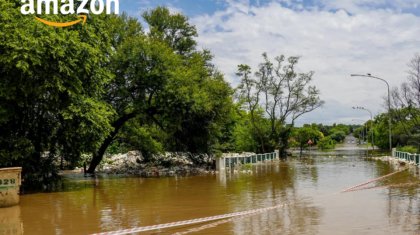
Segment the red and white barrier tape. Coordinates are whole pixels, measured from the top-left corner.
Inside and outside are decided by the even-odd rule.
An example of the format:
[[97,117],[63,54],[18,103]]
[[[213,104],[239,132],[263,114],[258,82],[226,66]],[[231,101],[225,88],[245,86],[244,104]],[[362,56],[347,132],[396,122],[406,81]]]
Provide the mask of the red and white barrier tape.
[[343,190],[341,192],[343,193],[351,191],[354,191],[354,189],[358,188],[377,181],[382,180],[396,174],[406,170],[409,168],[405,168],[403,169],[389,174],[373,179],[368,181],[364,183],[359,184]]
[[365,190],[374,189],[391,188],[399,188],[415,186],[417,185],[420,186],[420,183],[416,182],[412,182],[414,183],[407,183],[395,184],[389,185],[373,186],[369,186],[358,188],[353,189],[346,192],[351,192]]
[[115,231],[106,232],[93,234],[94,235],[118,235],[135,233],[163,229],[168,228],[188,225],[207,222],[224,219],[240,216],[249,215],[264,212],[270,210],[272,210],[283,207],[286,204],[282,204],[278,205],[264,208],[256,209],[245,211],[226,214],[194,219],[181,221],[168,223],[149,226],[130,228],[132,229],[126,229]]

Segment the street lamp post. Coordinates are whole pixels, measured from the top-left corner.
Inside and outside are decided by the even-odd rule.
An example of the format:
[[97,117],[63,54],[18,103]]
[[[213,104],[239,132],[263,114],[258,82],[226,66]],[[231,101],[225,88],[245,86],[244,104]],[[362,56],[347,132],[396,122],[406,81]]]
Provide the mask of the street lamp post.
[[353,107],[353,109],[357,109],[366,111],[370,114],[371,126],[370,124],[371,130],[371,138],[372,148],[374,151],[374,139],[373,124],[373,117],[372,112],[368,109],[364,107],[359,107],[359,106],[357,107]]
[[360,141],[360,137],[359,140],[359,144],[364,144],[365,140],[365,136],[367,141],[368,140],[367,131],[367,125],[365,125],[365,120],[359,119],[352,119],[352,121],[359,121],[363,122],[362,127],[361,134],[360,132],[362,139],[361,143]]
[[353,77],[365,77],[372,78],[385,82],[387,86],[388,92],[388,115],[389,133],[389,151],[392,152],[392,131],[391,114],[391,103],[390,92],[390,88],[389,83],[385,80],[381,78],[374,76],[368,73],[367,75],[353,74],[350,75]]

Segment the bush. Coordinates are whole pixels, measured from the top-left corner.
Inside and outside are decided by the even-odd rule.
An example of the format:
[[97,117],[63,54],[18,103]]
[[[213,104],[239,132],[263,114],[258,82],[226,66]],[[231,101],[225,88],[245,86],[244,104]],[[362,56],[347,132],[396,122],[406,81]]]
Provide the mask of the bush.
[[405,146],[397,148],[398,151],[412,153],[419,153],[418,149],[414,146]]
[[341,142],[344,141],[345,137],[346,137],[346,133],[343,131],[335,131],[330,135],[331,139],[332,139],[337,142]]
[[318,141],[318,148],[323,149],[321,150],[331,149],[335,148],[336,142],[337,141],[333,140],[330,136],[326,136],[328,137],[325,137]]

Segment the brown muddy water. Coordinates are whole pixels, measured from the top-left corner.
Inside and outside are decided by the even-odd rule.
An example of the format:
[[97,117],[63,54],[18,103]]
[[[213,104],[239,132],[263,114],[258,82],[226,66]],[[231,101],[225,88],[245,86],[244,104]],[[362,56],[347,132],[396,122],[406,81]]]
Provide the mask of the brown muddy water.
[[202,176],[162,178],[123,178],[101,177],[93,179],[75,175],[69,175],[63,184],[64,191],[60,192],[22,195],[20,205],[12,208],[0,209],[0,234],[32,234],[36,235],[61,234],[89,234],[178,221],[236,212],[282,204],[284,207],[249,216],[240,217],[227,221],[218,221],[146,232],[141,234],[326,234],[420,234],[420,194],[418,170],[405,171],[372,185],[377,186],[395,185],[391,188],[382,187],[340,194],[341,190],[397,170],[386,162],[367,160],[360,151],[342,149],[334,152],[320,154],[310,157],[292,158],[286,161],[256,165],[252,166],[252,173],[232,173]]

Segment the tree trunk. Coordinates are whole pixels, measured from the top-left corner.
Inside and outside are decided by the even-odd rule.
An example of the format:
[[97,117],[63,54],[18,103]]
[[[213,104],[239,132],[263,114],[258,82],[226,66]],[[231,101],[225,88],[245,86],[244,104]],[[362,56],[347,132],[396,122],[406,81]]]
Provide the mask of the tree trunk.
[[304,147],[302,143],[300,146],[300,158],[302,155],[303,151],[303,147]]
[[87,171],[88,174],[94,174],[97,166],[99,165],[102,160],[105,153],[105,152],[116,136],[123,125],[128,121],[136,116],[137,114],[136,112],[132,112],[134,113],[127,114],[117,119],[113,124],[114,129],[107,137],[103,142],[98,150],[93,155],[93,157],[89,165],[89,167]]
[[281,130],[279,136],[279,153],[281,158],[286,158],[287,156],[288,143],[289,137],[291,133],[292,128],[290,127],[285,127],[285,129]]

